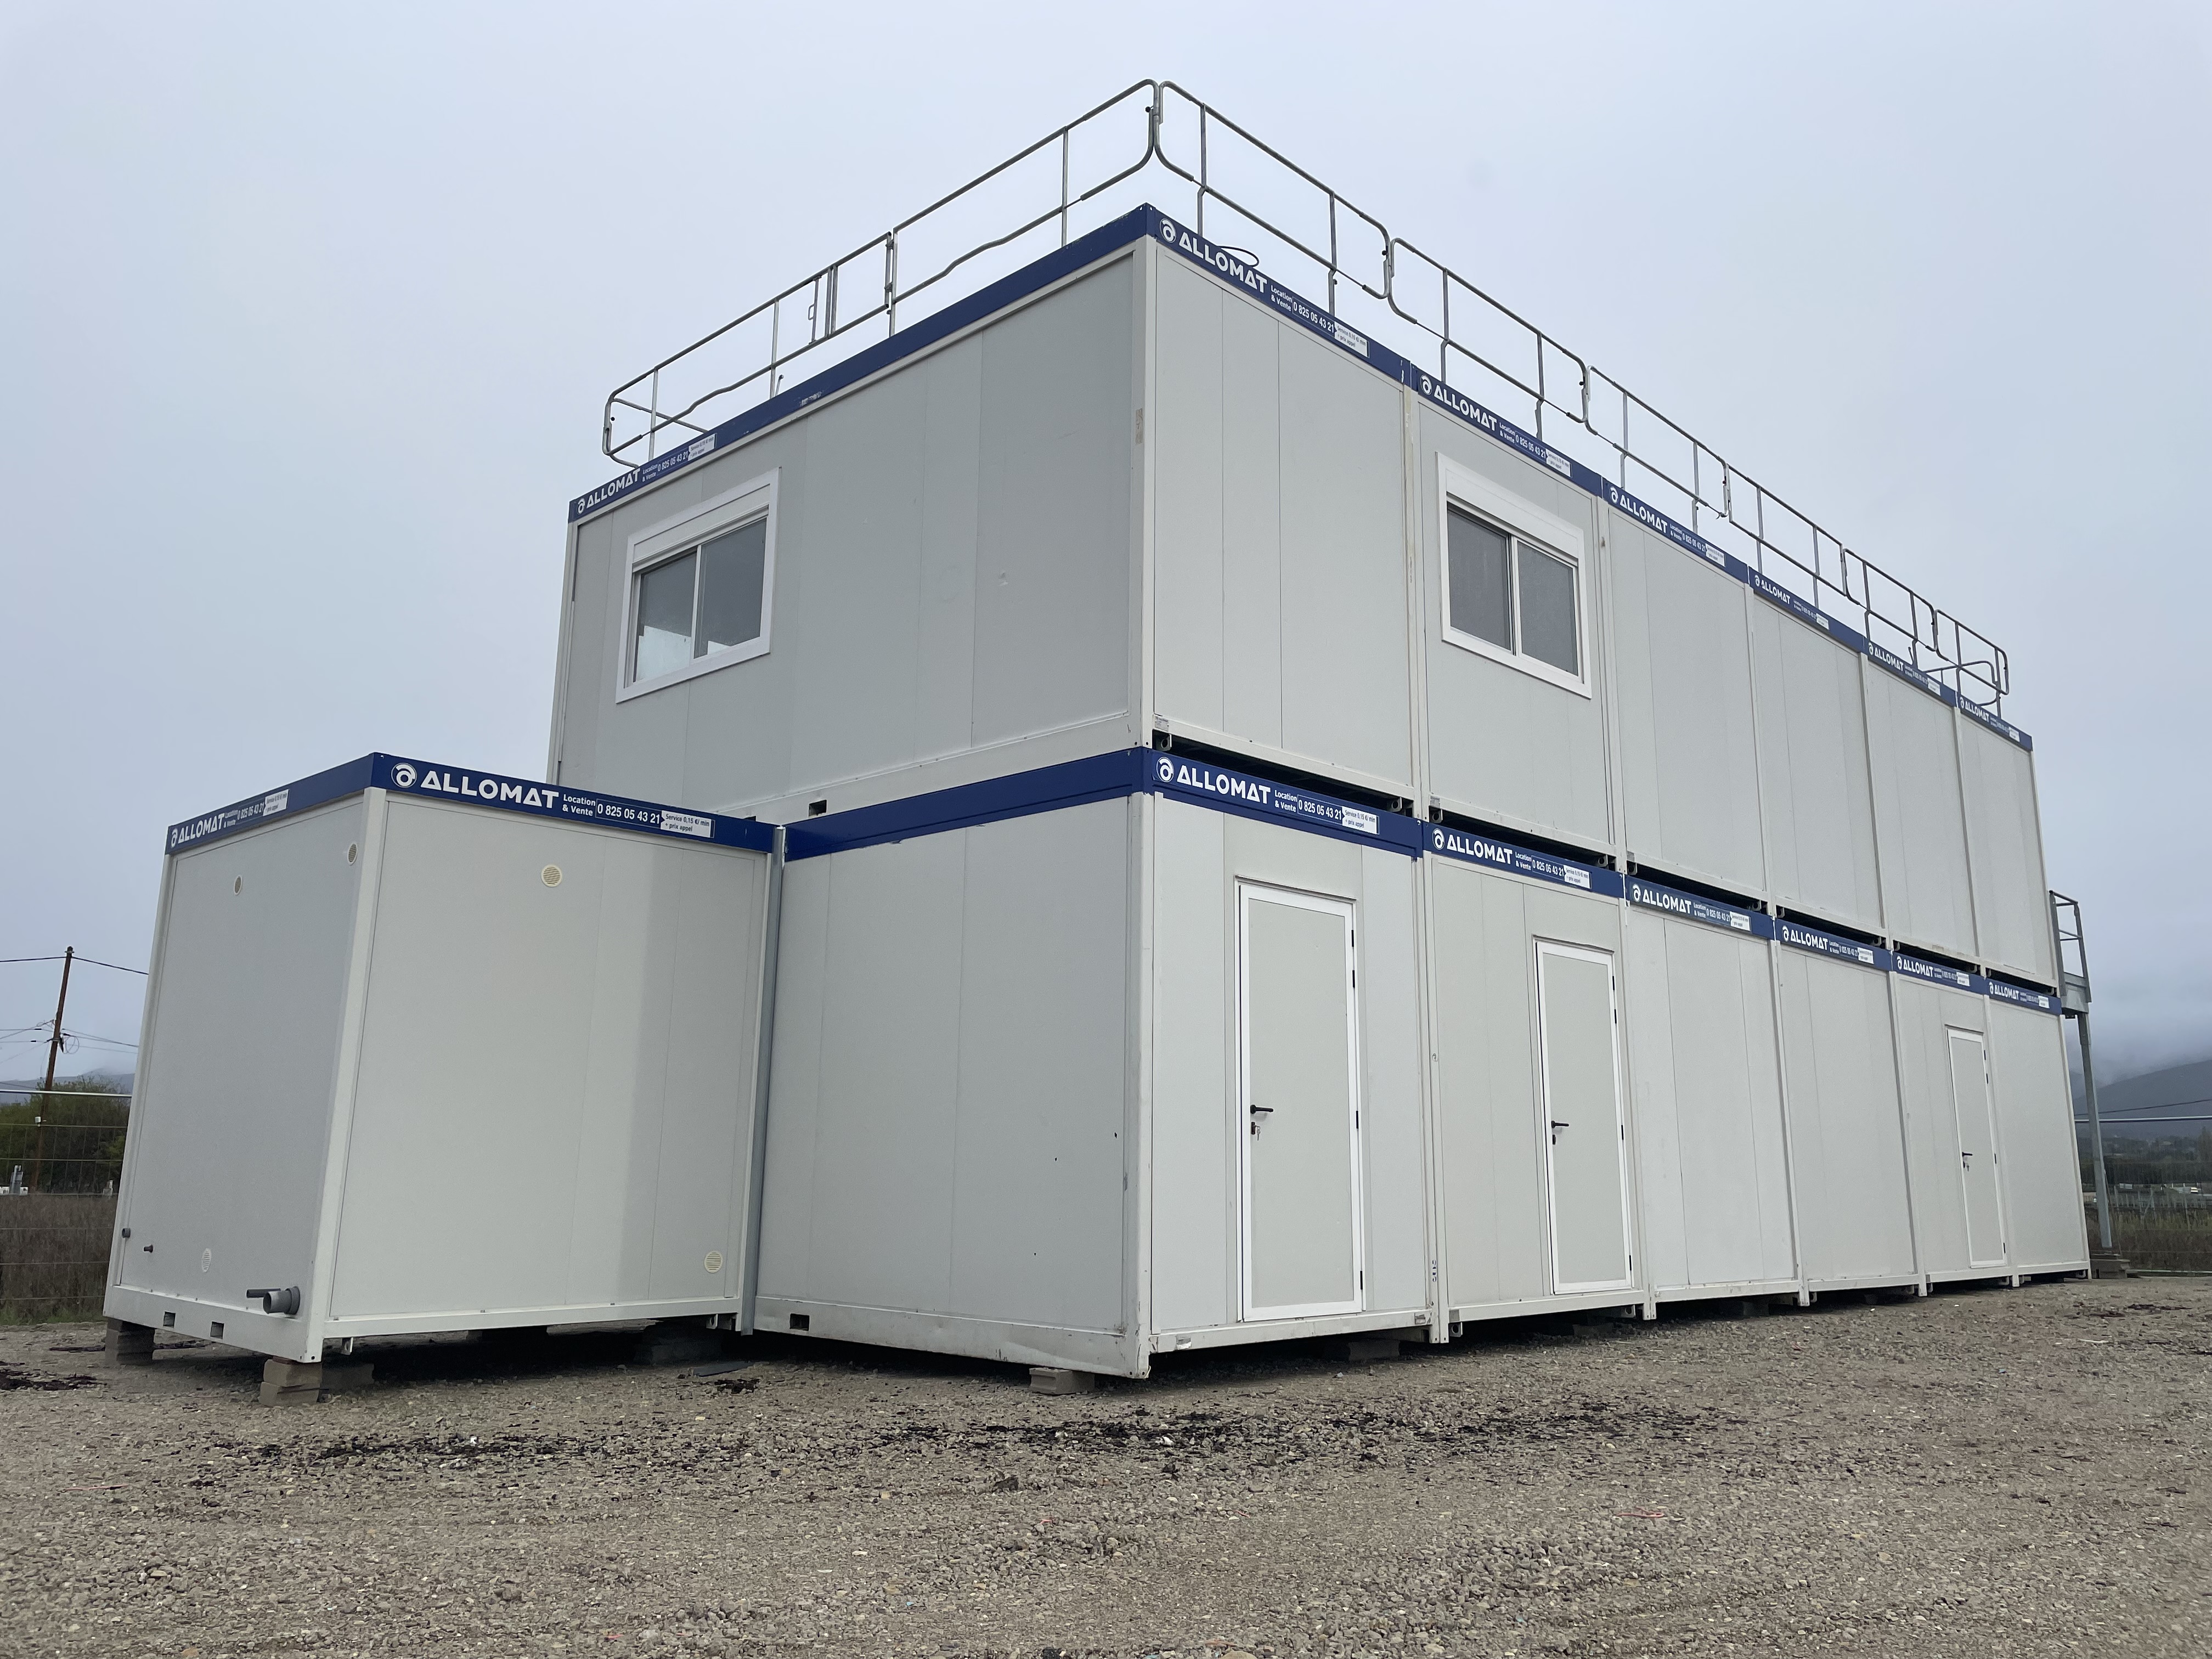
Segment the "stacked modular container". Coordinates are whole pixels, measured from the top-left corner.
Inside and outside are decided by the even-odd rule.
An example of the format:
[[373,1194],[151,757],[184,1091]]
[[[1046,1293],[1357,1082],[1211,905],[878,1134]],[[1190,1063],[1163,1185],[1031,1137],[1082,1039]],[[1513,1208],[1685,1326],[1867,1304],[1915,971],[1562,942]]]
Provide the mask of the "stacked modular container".
[[[1136,1372],[1161,1348],[1370,1324],[1429,1324],[1559,1308],[2063,1272],[2083,1267],[2028,738],[1956,691],[1166,216],[1143,209],[574,503],[550,775],[805,824],[816,850],[794,856],[769,1112],[761,1313],[796,1328]],[[1354,1287],[1269,1290],[1270,1188],[1251,1173],[1297,1115],[1253,1096],[1269,1078],[1341,1075],[1350,1165],[1299,1200]],[[934,813],[962,789],[1052,790],[1047,774],[1149,746],[1322,803],[1320,823],[1265,822],[1153,789],[922,823],[862,846],[873,811]],[[746,635],[665,671],[646,661],[654,575],[755,524],[765,548]],[[1344,936],[1346,1048],[1310,1053],[1314,1019],[1278,1020],[1270,951]],[[1348,811],[1382,837],[1355,861],[1341,850]],[[1414,856],[1379,849],[1408,820]]]
[[749,1268],[757,1071],[771,926],[773,831],[763,824],[378,754],[171,828],[106,1308],[109,1317],[312,1363],[331,1344],[362,1336],[663,1317],[735,1317]]

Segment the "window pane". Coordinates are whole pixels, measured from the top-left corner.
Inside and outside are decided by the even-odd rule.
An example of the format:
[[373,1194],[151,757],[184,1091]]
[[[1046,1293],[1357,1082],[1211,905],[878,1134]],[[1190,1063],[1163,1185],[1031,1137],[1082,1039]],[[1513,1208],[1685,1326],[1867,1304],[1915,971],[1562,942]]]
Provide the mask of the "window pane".
[[691,649],[694,657],[751,641],[760,635],[763,605],[763,579],[767,521],[761,519],[707,543],[700,550],[702,562],[698,628]]
[[1577,571],[1570,562],[1525,544],[1517,544],[1520,559],[1521,652],[1578,678],[1580,673],[1577,641]]
[[1455,630],[1511,650],[1510,540],[1504,534],[1455,508],[1448,513],[1449,625]]
[[695,574],[697,562],[696,550],[647,570],[637,578],[636,620],[632,679],[642,681],[686,665],[690,658]]

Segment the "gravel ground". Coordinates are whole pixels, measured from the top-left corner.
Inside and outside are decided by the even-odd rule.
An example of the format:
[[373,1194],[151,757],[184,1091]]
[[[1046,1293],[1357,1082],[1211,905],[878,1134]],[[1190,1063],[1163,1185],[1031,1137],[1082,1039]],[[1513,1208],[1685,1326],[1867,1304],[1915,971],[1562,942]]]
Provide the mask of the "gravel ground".
[[980,1656],[1322,1654],[2203,1655],[2212,1651],[2206,1432],[2212,1279],[2057,1283],[1733,1319],[1686,1313],[1589,1338],[1521,1322],[1399,1360],[1352,1366],[1292,1350],[1182,1357],[1150,1381],[1063,1399],[1030,1395],[1010,1369],[780,1339],[747,1349],[755,1363],[715,1377],[627,1364],[633,1339],[602,1333],[514,1349],[460,1340],[377,1348],[378,1385],[306,1408],[258,1406],[258,1360],[215,1346],[164,1346],[150,1369],[110,1368],[95,1326],[0,1329],[0,1652],[25,1655],[514,1655],[637,1646],[720,1653]]

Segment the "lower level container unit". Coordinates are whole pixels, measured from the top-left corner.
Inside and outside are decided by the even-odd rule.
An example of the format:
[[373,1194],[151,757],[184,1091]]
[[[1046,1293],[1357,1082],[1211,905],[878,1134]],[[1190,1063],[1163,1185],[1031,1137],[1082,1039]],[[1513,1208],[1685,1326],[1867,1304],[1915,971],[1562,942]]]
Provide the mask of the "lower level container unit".
[[742,1304],[774,832],[766,826],[378,755],[171,829],[106,1312],[112,1317],[307,1362],[347,1337],[735,1313]]
[[1150,750],[1128,751],[789,827],[757,1320],[760,1328],[1134,1376],[1160,1351],[1430,1323],[1416,823]]
[[1384,1330],[1440,1342],[1470,1321],[1730,1297],[1796,1297],[2081,1271],[2087,1261],[2055,998],[1659,881],[1154,749],[1130,749],[769,829],[760,824],[376,757],[173,830],[107,1312],[298,1359],[349,1336],[671,1317],[1139,1377],[1163,1352]]

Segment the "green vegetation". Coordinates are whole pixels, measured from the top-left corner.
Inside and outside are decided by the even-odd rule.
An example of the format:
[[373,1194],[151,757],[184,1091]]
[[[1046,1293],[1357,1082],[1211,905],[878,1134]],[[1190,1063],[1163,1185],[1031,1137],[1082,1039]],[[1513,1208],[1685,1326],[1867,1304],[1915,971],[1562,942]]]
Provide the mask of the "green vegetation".
[[[2188,1208],[2139,1208],[2116,1203],[2113,1216],[2114,1246],[2118,1254],[2136,1270],[2212,1273],[2212,1206]],[[2094,1243],[2095,1222],[2093,1213],[2090,1222]]]
[[131,1100],[110,1085],[92,1079],[58,1081],[52,1091],[12,1100],[0,1108],[0,1185],[8,1182],[20,1164],[27,1184],[37,1191],[53,1194],[102,1194],[119,1177]]

